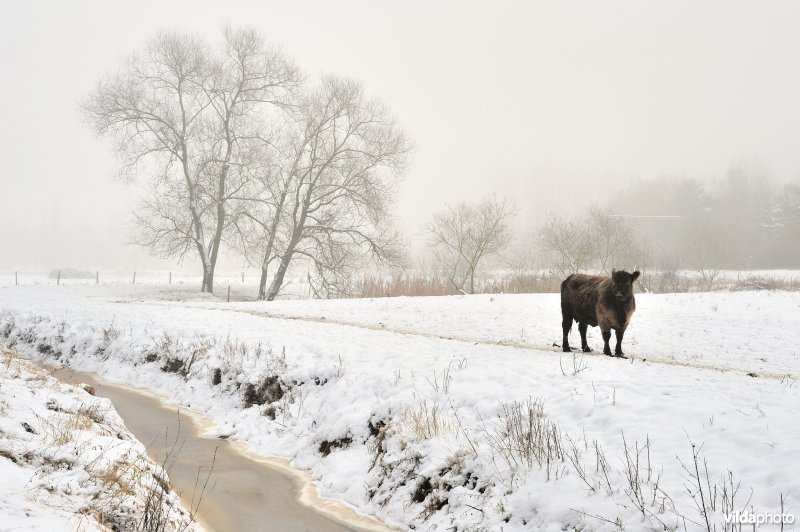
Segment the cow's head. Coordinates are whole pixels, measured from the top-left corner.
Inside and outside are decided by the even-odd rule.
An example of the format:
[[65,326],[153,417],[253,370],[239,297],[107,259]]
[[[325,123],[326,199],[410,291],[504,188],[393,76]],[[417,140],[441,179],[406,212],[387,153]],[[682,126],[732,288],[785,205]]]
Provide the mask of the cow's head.
[[635,271],[632,273],[622,270],[612,270],[612,282],[614,295],[618,300],[623,301],[629,298],[633,292],[633,283],[640,275],[640,271]]

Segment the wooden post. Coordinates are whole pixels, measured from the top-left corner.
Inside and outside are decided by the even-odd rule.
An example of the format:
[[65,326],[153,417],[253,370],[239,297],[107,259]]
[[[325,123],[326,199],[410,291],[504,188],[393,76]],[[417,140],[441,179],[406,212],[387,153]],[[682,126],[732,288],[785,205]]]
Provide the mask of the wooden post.
[[241,278],[243,284],[244,282],[244,271],[242,271]]
[[230,302],[230,296],[231,288],[229,283],[227,293],[227,302]]
[[169,275],[169,284],[171,285],[172,278],[172,274],[170,270]]
[[61,284],[60,283],[61,271],[59,270],[57,274],[57,286]]
[[96,271],[96,284],[99,285],[99,271]]
[[135,284],[136,278],[136,271],[134,271],[133,274],[133,279],[132,284]]
[[18,286],[18,273],[19,272],[15,271],[15,285]]

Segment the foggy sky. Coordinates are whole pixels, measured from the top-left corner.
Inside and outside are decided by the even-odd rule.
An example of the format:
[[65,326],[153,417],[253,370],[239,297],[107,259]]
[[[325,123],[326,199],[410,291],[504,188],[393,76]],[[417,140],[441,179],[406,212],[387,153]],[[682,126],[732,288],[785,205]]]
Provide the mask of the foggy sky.
[[[113,71],[127,54],[138,49],[161,28],[195,31],[215,41],[223,24],[255,26],[272,42],[277,42],[311,75],[330,71],[355,78],[390,105],[417,147],[400,190],[397,215],[412,240],[419,241],[420,226],[446,202],[476,199],[491,191],[514,198],[522,209],[521,225],[534,220],[543,212],[605,199],[607,194],[632,179],[674,175],[716,179],[743,156],[764,162],[777,181],[800,177],[800,31],[800,4],[793,2],[435,2],[194,2],[75,2],[17,2],[4,4],[0,25],[0,156],[0,270],[70,267],[93,269],[143,269],[171,264],[154,260],[138,247],[126,246],[132,189],[113,181],[115,163],[108,147],[83,126],[76,106],[105,72]],[[190,257],[184,267],[196,268]]]

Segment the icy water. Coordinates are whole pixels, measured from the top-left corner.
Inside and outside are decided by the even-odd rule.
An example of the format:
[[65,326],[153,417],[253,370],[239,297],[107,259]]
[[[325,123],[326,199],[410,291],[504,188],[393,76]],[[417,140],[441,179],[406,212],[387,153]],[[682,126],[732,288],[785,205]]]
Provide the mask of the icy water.
[[[63,380],[90,384],[96,388],[96,395],[110,399],[128,428],[147,448],[148,455],[157,463],[163,464],[166,456],[172,486],[180,495],[184,508],[198,508],[198,499],[202,496],[196,515],[203,528],[216,531],[307,531],[390,530],[379,522],[359,515],[347,507],[326,499],[319,499],[308,482],[301,480],[302,476],[289,474],[289,467],[271,459],[255,457],[240,446],[227,441],[200,435],[199,418],[173,406],[166,405],[150,394],[128,387],[108,383],[91,374],[79,373],[60,367],[52,372]],[[310,506],[300,502],[302,492],[303,499],[310,500]]]

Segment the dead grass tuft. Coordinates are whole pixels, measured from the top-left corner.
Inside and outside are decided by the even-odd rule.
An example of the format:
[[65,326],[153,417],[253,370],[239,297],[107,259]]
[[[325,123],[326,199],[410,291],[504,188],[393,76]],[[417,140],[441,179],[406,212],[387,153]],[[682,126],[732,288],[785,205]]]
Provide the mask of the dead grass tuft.
[[557,423],[549,419],[545,412],[543,400],[539,398],[529,398],[524,402],[502,403],[500,407],[500,417],[498,421],[486,427],[485,432],[490,446],[496,455],[505,462],[510,473],[510,482],[512,486],[520,474],[537,466],[544,469],[549,481],[559,463],[564,461],[565,455],[562,440],[562,433]]
[[400,423],[413,437],[414,441],[418,442],[434,438],[440,435],[453,432],[455,424],[448,414],[443,415],[442,410],[438,405],[429,405],[427,400],[423,400],[416,408],[412,408],[406,411],[400,419]]

